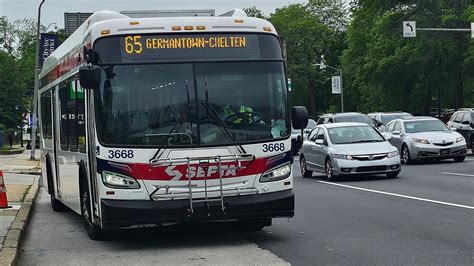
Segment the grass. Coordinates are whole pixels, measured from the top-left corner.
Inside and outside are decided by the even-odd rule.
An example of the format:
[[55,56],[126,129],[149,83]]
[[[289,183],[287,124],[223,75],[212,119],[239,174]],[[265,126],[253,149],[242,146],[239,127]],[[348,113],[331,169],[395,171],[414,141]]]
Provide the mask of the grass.
[[21,200],[23,202],[26,197],[31,189],[32,185],[31,184],[29,185],[28,186],[23,193]]

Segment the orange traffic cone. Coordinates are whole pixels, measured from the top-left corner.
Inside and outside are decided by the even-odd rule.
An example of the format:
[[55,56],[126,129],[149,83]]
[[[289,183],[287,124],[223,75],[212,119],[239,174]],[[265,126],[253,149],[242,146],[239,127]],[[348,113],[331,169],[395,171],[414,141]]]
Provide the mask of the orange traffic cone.
[[12,207],[8,205],[7,195],[6,192],[6,188],[3,176],[3,173],[0,169],[0,209],[9,208],[11,208]]

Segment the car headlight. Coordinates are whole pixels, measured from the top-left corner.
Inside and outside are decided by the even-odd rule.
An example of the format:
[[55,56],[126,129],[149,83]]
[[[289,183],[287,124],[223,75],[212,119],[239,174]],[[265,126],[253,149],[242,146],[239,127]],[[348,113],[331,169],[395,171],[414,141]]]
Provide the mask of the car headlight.
[[388,158],[390,158],[394,157],[399,156],[398,150],[394,150],[396,151],[389,152],[387,155]]
[[353,157],[351,155],[339,154],[332,154],[331,156],[336,159],[351,160],[353,160]]
[[416,143],[425,144],[430,144],[430,143],[429,141],[425,139],[421,139],[413,138],[412,141]]
[[462,136],[461,136],[456,139],[456,143],[460,142],[465,141],[465,138]]
[[289,164],[284,164],[286,165],[279,166],[270,170],[266,172],[260,177],[259,181],[262,182],[270,182],[277,181],[285,179],[289,177],[291,172],[291,165]]
[[126,176],[121,174],[105,171],[103,171],[102,176],[102,180],[105,185],[112,188],[118,188],[133,189],[140,188],[139,184],[134,178]]

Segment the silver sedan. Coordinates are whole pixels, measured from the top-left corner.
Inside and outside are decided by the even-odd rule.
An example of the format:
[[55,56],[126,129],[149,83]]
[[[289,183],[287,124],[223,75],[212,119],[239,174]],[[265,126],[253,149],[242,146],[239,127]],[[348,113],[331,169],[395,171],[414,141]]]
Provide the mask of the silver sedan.
[[385,128],[385,134],[389,134],[393,137],[389,141],[400,151],[402,162],[407,164],[413,161],[426,158],[445,159],[453,158],[456,162],[463,162],[467,152],[465,139],[462,135],[449,129],[446,125],[436,118],[426,117],[413,117],[394,120],[389,123]]
[[324,124],[317,127],[310,133],[308,139],[304,140],[301,150],[300,160],[301,172],[304,177],[311,177],[313,172],[320,172],[325,173],[328,180],[333,180],[342,175],[367,174],[385,174],[390,178],[396,178],[400,171],[400,157],[397,149],[390,144],[379,132],[369,125],[361,123],[336,123],[332,124]]

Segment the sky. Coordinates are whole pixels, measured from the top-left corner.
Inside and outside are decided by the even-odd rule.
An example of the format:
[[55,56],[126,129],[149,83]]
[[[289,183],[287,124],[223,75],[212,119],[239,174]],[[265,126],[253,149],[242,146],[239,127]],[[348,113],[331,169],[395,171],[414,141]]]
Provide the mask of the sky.
[[[305,3],[309,0],[46,0],[42,7],[41,24],[46,25],[56,22],[61,29],[64,25],[64,12],[93,12],[101,10],[110,10],[114,11],[131,10],[158,10],[181,9],[216,9],[216,15],[218,15],[235,8],[241,8],[255,6],[267,14],[273,13],[275,9],[295,3]],[[41,0],[0,0],[0,16],[6,16],[9,21],[26,18],[36,18],[38,6]]]

